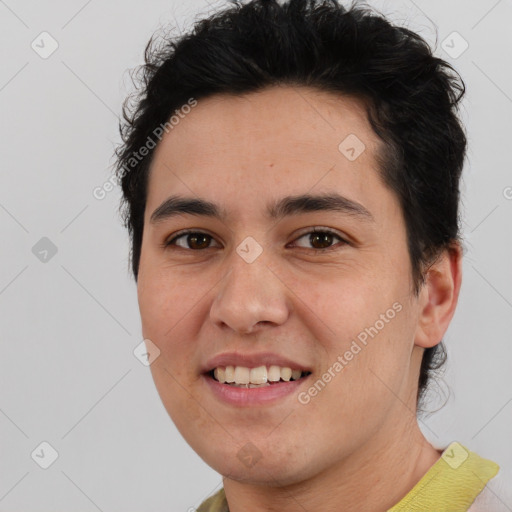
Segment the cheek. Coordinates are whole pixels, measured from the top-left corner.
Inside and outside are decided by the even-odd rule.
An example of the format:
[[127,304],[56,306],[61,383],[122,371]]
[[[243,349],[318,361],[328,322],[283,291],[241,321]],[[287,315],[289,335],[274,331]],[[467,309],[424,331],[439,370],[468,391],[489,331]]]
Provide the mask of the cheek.
[[414,319],[410,312],[410,304],[403,302],[403,291],[394,286],[392,277],[387,277],[388,282],[345,276],[345,279],[327,281],[309,280],[297,286],[297,295],[306,298],[307,304],[299,313],[302,323],[309,322],[309,327],[323,352],[318,385],[308,393],[312,402],[322,403],[332,411],[334,422],[352,423],[365,420],[370,410],[376,419],[391,405],[408,375],[410,356],[413,344]]
[[174,421],[180,421],[174,416],[173,411],[181,410],[180,417],[185,416],[193,412],[190,402],[189,395],[185,390],[189,388],[197,375],[191,372],[196,368],[191,364],[197,356],[197,350],[191,340],[197,337],[198,322],[194,319],[197,314],[197,293],[189,297],[185,296],[181,293],[172,292],[173,288],[183,290],[169,279],[146,280],[139,293],[139,305],[144,339],[149,339],[157,346],[160,352],[158,356],[150,366],[155,384],[165,406]]
[[326,345],[329,350],[343,351],[349,348],[350,341],[360,336],[362,342],[371,335],[364,330],[379,321],[380,315],[390,311],[385,319],[388,323],[380,330],[388,330],[388,326],[394,321],[388,318],[396,315],[392,307],[400,293],[393,287],[391,282],[385,282],[381,275],[379,282],[368,269],[347,268],[343,267],[323,269],[323,272],[310,272],[288,278],[295,296],[299,298],[294,304],[301,321],[308,319],[314,320],[315,330],[317,334],[317,339],[324,340]]
[[[335,407],[342,420],[347,417],[346,411],[350,411],[351,423],[368,422],[375,426],[385,419],[389,410],[401,402],[405,403],[408,399],[407,389],[410,376],[410,361],[413,344],[411,326],[403,309],[386,323],[379,318],[370,322],[356,335],[346,341],[342,355],[345,363],[333,390],[336,395]],[[391,309],[383,309],[384,315]],[[336,410],[332,412],[336,416]]]
[[205,294],[206,288],[195,286],[193,278],[187,281],[179,277],[177,273],[170,270],[158,270],[154,269],[142,272],[139,276],[138,286],[137,290],[140,313],[145,336],[163,339],[172,335],[175,326],[184,320],[189,312],[193,313],[192,308],[198,304]]

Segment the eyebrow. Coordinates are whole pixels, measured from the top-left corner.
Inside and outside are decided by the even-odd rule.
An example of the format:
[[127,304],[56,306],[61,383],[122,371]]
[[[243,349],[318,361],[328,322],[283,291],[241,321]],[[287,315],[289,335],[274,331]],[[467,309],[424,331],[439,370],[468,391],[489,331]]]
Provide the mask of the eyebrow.
[[[310,212],[328,211],[340,212],[366,222],[375,222],[371,213],[361,204],[336,193],[316,195],[306,194],[294,196],[287,196],[267,204],[267,217],[272,220],[276,220],[293,215],[298,215]],[[179,196],[171,196],[155,209],[150,218],[150,223],[156,224],[178,215],[191,215],[209,217],[225,222],[229,216],[226,210],[214,203],[205,199]]]

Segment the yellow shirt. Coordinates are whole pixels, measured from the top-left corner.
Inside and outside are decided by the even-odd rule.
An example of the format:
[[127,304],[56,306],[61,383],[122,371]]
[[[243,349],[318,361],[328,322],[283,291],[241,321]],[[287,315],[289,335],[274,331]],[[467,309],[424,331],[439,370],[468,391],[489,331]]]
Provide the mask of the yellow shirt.
[[[495,462],[483,458],[466,448],[458,442],[452,442],[443,452],[439,459],[407,494],[401,501],[386,512],[469,512],[472,504],[485,487],[488,481],[495,476],[500,468]],[[209,498],[200,505],[196,512],[229,512],[228,506],[223,487],[217,493]]]

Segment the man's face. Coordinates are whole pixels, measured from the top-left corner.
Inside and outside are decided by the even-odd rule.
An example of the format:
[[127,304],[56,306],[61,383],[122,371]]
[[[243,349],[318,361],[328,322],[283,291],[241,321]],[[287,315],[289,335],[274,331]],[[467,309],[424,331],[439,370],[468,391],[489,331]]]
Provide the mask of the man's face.
[[[306,88],[272,88],[240,97],[218,96],[202,100],[163,138],[156,150],[150,173],[138,283],[138,296],[144,337],[156,345],[161,352],[150,368],[164,406],[186,441],[215,471],[233,478],[258,483],[293,483],[314,476],[365,446],[380,446],[408,422],[415,422],[415,390],[422,351],[414,343],[421,307],[411,292],[411,265],[407,249],[405,226],[397,198],[379,179],[375,156],[380,143],[368,123],[363,106],[353,100]],[[209,374],[214,356],[229,355],[218,366],[226,367],[236,354],[257,356],[234,373],[243,381],[246,368],[288,366],[282,358],[311,373],[294,383],[276,383],[260,388],[239,388],[213,381]],[[266,209],[285,197],[340,195],[360,207],[311,211],[287,208],[282,216],[270,217]],[[151,222],[152,213],[170,196],[214,202],[227,216],[222,220],[206,215],[178,214]],[[163,246],[185,228],[196,234],[182,236],[168,246]],[[267,359],[256,358],[265,352]]]

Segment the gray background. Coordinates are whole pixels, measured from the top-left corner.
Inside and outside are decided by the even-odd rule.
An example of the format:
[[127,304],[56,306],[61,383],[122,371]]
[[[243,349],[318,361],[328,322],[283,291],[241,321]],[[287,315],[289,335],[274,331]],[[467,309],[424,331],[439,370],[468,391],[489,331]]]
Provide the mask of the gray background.
[[[189,511],[220,486],[222,478],[204,463],[182,439],[161,404],[148,369],[132,353],[142,339],[135,285],[128,271],[128,239],[117,212],[120,191],[111,191],[100,201],[92,194],[110,178],[121,103],[132,87],[127,70],[142,63],[143,50],[151,34],[162,25],[174,22],[177,34],[198,18],[224,5],[223,1],[175,1],[68,0],[42,1],[0,0],[0,93],[1,125],[0,224],[2,232],[0,280],[0,511]],[[438,36],[436,53],[456,65],[469,87],[463,110],[470,146],[463,184],[463,211],[467,252],[459,307],[445,339],[448,346],[449,362],[444,380],[452,392],[445,408],[421,420],[421,428],[432,443],[440,447],[456,439],[483,456],[496,460],[508,471],[512,470],[511,427],[512,292],[511,245],[512,183],[510,145],[512,110],[510,1],[391,1],[369,2],[396,21],[418,31],[433,44]],[[42,469],[30,455],[45,440],[60,455],[48,469]],[[58,49],[45,60],[31,48],[33,40],[47,51],[51,41],[38,36],[45,30],[58,42]],[[49,245],[44,236],[58,249],[56,254],[41,252]],[[470,45],[457,57],[464,44],[455,31]],[[51,453],[38,450],[40,462]]]

